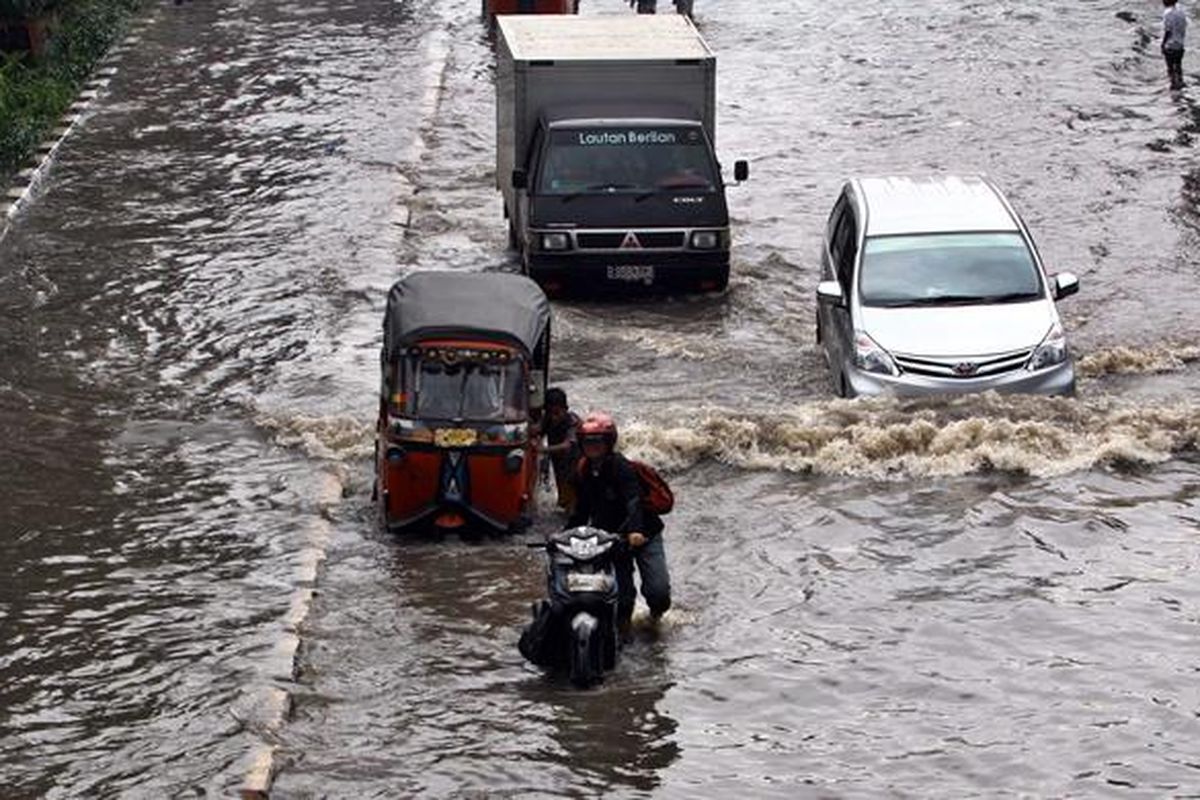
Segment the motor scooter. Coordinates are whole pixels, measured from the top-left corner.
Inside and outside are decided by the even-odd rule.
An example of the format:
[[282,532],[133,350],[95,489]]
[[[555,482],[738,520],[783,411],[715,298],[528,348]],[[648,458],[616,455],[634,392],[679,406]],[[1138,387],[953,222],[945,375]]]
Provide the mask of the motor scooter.
[[617,616],[618,587],[614,558],[624,542],[621,536],[594,527],[582,526],[552,534],[545,542],[529,546],[545,549],[547,558],[547,598],[532,604],[532,619],[522,632],[519,647],[522,654],[533,663],[554,671],[566,672],[572,684],[585,688],[601,681],[605,673],[615,667],[618,649]]

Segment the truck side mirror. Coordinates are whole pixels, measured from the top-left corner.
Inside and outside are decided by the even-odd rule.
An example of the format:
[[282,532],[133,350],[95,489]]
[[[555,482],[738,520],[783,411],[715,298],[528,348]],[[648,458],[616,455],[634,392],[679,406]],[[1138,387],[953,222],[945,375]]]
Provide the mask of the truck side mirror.
[[514,169],[511,176],[511,183],[513,188],[519,190],[527,188],[528,178],[526,171],[523,169]]
[[1055,299],[1062,299],[1078,292],[1079,288],[1079,282],[1077,277],[1073,273],[1065,272],[1056,274],[1053,279]]
[[734,166],[734,173],[735,181],[739,183],[746,181],[749,176],[749,165],[747,160],[736,160]]

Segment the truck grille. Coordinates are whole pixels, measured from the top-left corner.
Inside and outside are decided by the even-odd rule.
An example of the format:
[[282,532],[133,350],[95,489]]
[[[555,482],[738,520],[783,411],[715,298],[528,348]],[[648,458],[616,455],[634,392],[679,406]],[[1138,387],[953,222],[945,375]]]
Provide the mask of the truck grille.
[[902,372],[939,378],[962,379],[974,379],[1002,374],[1023,368],[1032,353],[1032,349],[1025,349],[999,355],[981,357],[945,358],[934,359],[895,355],[895,362]]
[[[632,231],[642,249],[681,249],[684,245],[684,231]],[[576,238],[577,248],[582,249],[613,250],[621,249],[629,232],[597,232],[595,233],[577,233]]]

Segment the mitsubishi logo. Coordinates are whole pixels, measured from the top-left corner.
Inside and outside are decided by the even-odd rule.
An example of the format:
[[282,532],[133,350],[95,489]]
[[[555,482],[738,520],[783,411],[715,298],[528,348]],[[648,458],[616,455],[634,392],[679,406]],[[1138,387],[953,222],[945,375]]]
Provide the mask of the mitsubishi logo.
[[978,370],[978,365],[972,362],[961,362],[954,365],[952,369],[956,376],[967,377],[974,375]]
[[620,246],[620,249],[642,249],[642,246],[638,238],[633,231],[628,231]]

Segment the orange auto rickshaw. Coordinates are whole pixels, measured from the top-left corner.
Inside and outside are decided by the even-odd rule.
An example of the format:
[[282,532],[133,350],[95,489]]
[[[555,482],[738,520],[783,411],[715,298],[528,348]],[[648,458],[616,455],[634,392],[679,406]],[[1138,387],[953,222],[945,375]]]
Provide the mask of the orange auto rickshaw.
[[496,15],[504,14],[574,14],[578,13],[579,0],[481,0],[481,16],[490,28],[494,28]]
[[551,311],[545,294],[532,280],[512,273],[415,272],[395,283],[389,292],[381,357],[382,386],[376,440],[376,495],[386,527],[395,531],[417,528],[519,531],[530,522],[538,476],[537,423],[548,379]]

